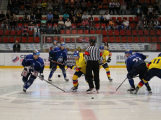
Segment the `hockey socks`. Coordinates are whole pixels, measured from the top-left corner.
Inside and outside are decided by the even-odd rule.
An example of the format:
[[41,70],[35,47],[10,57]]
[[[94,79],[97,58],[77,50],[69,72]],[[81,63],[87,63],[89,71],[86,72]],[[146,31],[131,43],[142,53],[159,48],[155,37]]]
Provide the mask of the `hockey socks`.
[[110,76],[110,71],[108,66],[107,68],[105,68],[108,79]]
[[73,80],[73,85],[74,87],[78,86],[78,80]]
[[134,80],[133,79],[129,79],[129,83],[131,86],[131,87],[135,89]]
[[137,86],[139,89],[145,84],[147,86],[149,86],[148,81],[147,81],[143,79],[142,79]]

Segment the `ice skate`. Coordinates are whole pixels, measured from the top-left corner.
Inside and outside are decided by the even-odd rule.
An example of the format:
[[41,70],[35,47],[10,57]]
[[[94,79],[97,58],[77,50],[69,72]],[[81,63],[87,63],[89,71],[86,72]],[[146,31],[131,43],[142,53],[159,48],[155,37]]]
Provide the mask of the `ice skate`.
[[26,93],[26,89],[24,88],[23,87],[23,92]]
[[133,93],[133,94],[137,94],[137,93],[139,89],[140,88],[136,87]]
[[94,93],[94,88],[89,88],[86,92],[88,93],[86,94],[90,94]]
[[150,86],[148,86],[147,89],[148,93],[151,94],[152,94],[152,92]]
[[71,90],[73,92],[77,92],[78,86],[79,85],[78,83],[76,87],[72,87]]
[[64,78],[64,79],[67,83],[69,80],[70,79]]
[[114,80],[110,77],[108,77],[110,83],[111,82]]
[[129,91],[131,95],[132,93],[133,95],[133,93],[135,89],[136,88],[131,87],[126,91]]
[[52,79],[50,78],[47,79],[49,80],[47,81],[52,82]]

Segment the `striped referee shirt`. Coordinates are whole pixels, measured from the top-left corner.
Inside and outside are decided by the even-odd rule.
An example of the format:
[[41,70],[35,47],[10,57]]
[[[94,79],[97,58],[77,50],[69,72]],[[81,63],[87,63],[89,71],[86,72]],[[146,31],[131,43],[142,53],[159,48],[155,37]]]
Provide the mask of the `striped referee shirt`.
[[86,50],[84,56],[85,54],[85,58],[86,62],[89,61],[97,61],[102,62],[102,53],[100,49],[98,47],[94,46],[89,46]]

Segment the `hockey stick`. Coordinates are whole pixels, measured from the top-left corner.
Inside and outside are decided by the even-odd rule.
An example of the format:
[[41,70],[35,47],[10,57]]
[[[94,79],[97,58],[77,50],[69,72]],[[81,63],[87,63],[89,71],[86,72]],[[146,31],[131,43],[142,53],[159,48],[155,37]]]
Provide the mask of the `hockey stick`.
[[66,91],[58,87],[50,82],[46,81],[48,80],[43,80],[46,82],[50,84],[60,90],[64,92]]
[[[122,85],[125,81],[126,81],[127,77],[120,85],[116,90],[115,92],[111,92],[111,94],[114,94]],[[133,78],[140,77],[138,76],[134,76]]]
[[[58,77],[60,78],[63,74],[62,72],[61,76],[59,73]],[[67,69],[65,71],[69,68],[67,66]]]
[[122,85],[125,81],[126,81],[127,77],[119,86],[116,90],[115,92],[111,92],[111,94],[114,94]]
[[54,61],[52,61],[53,62],[61,65],[65,65],[64,64]]

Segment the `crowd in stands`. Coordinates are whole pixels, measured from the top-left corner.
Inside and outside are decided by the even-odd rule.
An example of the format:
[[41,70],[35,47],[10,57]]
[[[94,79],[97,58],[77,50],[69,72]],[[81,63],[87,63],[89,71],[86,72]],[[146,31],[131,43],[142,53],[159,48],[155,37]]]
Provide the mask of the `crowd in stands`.
[[[29,31],[34,31],[34,37],[40,37],[40,34],[60,34],[60,31],[66,29],[66,30],[77,29],[86,29],[90,30],[97,29],[101,29],[103,24],[104,25],[103,29],[108,30],[122,30],[135,29],[139,30],[139,29],[143,30],[148,29],[161,29],[160,21],[161,22],[158,16],[160,13],[159,3],[155,2],[152,4],[148,4],[146,0],[142,3],[138,0],[124,0],[120,3],[119,0],[112,0],[108,4],[107,0],[78,0],[71,2],[68,0],[63,1],[57,0],[9,0],[8,5],[8,10],[5,15],[1,10],[0,19],[0,30],[22,30],[22,36],[28,36]],[[124,17],[120,19],[117,17],[111,17],[111,15],[116,14],[120,15],[121,14],[126,14],[127,8],[132,14],[136,15],[137,20],[130,20],[130,18]],[[92,16],[98,13],[103,9],[107,11],[103,14],[101,14],[97,20]],[[23,17],[16,18],[16,16],[21,10],[25,11]],[[45,13],[47,17],[42,17]],[[63,17],[58,16],[62,13]],[[108,6],[107,8],[103,6]],[[23,10],[22,5],[24,8]]]

